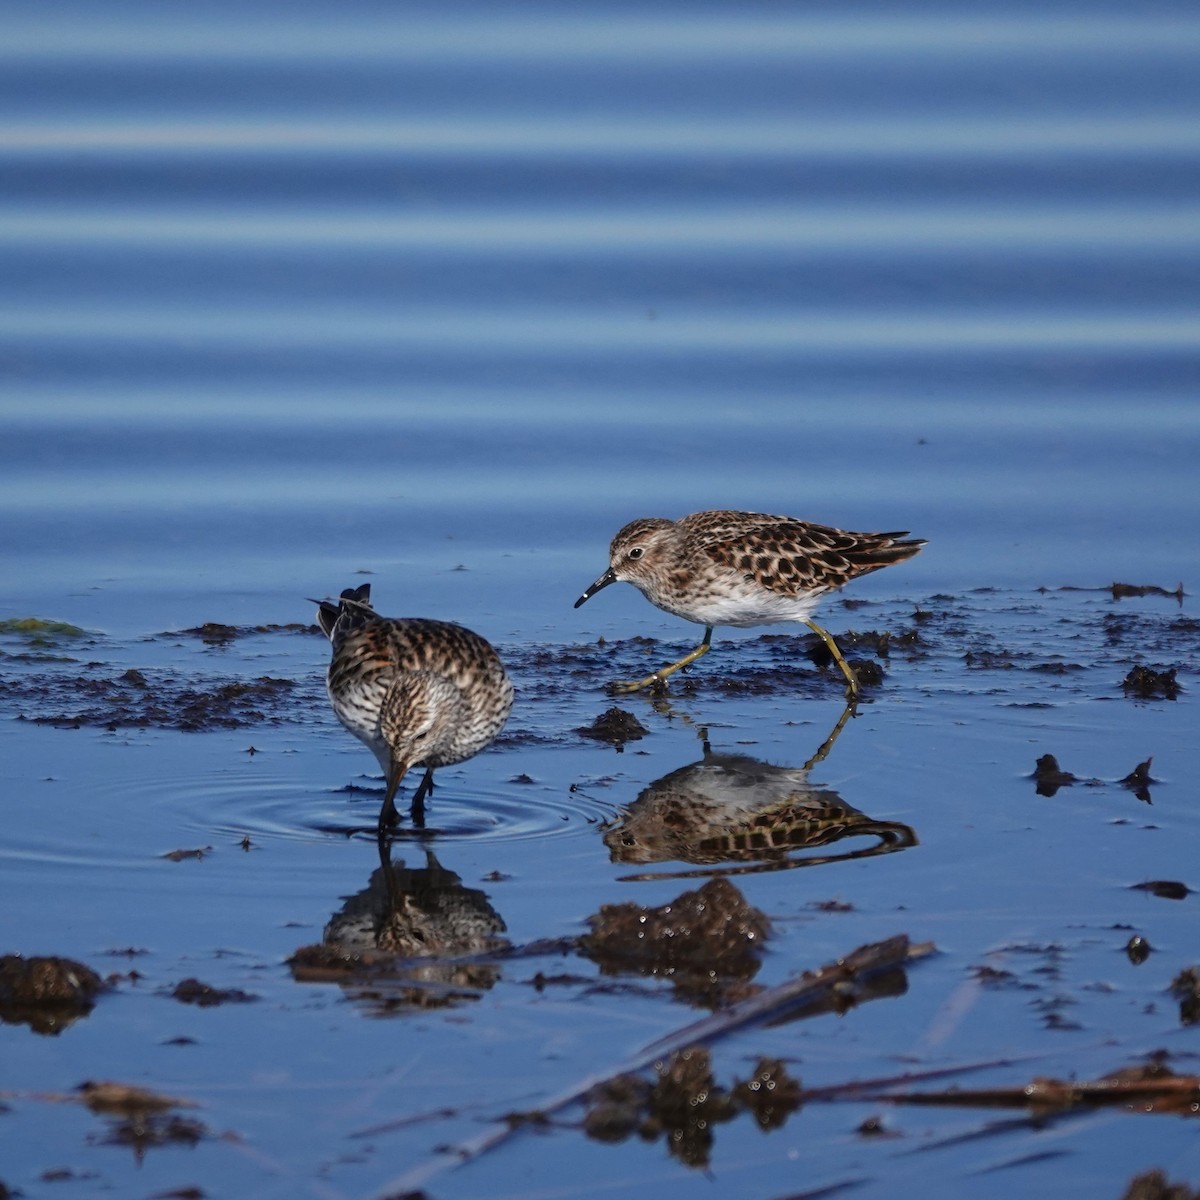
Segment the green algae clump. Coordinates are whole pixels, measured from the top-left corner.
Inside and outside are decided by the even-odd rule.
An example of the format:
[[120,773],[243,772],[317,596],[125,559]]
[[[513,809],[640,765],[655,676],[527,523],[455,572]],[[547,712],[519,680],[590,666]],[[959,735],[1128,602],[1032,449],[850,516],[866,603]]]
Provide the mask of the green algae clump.
[[86,631],[69,623],[32,617],[0,619],[0,635],[12,635],[24,638],[31,647],[48,647],[58,645],[64,640],[80,638],[86,636]]

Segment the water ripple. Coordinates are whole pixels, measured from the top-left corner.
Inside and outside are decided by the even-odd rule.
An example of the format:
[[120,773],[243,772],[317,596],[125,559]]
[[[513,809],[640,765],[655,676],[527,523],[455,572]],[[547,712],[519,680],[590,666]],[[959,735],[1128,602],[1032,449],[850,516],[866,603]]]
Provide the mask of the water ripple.
[[[414,829],[406,817],[411,790],[396,803],[403,818],[394,835],[396,841],[442,837],[511,841],[586,833],[611,819],[614,809],[578,794],[552,791],[534,784],[497,784],[476,778],[438,777],[423,829]],[[363,777],[344,787],[321,791],[298,791],[293,780],[258,780],[251,788],[231,783],[229,790],[207,791],[204,811],[192,823],[197,834],[233,838],[249,837],[252,842],[357,836],[373,838],[383,791],[382,780]]]

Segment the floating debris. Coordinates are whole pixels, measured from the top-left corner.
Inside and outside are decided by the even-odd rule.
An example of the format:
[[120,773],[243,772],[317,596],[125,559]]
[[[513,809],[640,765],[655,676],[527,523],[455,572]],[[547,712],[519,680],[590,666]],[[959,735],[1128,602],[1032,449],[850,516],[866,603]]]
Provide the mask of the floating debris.
[[211,846],[189,849],[181,848],[165,853],[159,857],[175,862],[180,862],[188,860],[201,860],[213,850]]
[[1114,1107],[1133,1113],[1196,1116],[1200,1113],[1200,1075],[1175,1075],[1157,1055],[1147,1063],[1120,1069],[1093,1082],[1039,1077],[1015,1086],[976,1089],[951,1088],[934,1092],[898,1091],[859,1082],[806,1094],[806,1100],[884,1100],[898,1104],[934,1106],[1026,1109],[1039,1118],[1076,1111]]
[[[814,1016],[826,1012],[843,1012],[858,1003],[905,992],[905,967],[934,953],[931,943],[912,944],[904,934],[880,942],[864,945],[826,966],[761,991],[735,1004],[656,1040],[610,1073],[575,1086],[531,1113],[510,1113],[496,1120],[490,1129],[465,1142],[440,1149],[436,1160],[410,1167],[404,1175],[387,1183],[390,1192],[412,1191],[440,1171],[476,1159],[502,1145],[525,1128],[544,1128],[553,1115],[578,1102],[613,1105],[592,1120],[593,1136],[605,1135],[605,1140],[620,1140],[638,1126],[639,1110],[651,1086],[636,1073],[653,1067],[660,1084],[664,1078],[660,1063],[667,1066],[666,1076],[686,1085],[709,1072],[706,1054],[699,1058],[696,1052],[736,1032],[785,1019]],[[765,1117],[779,1125],[805,1094],[770,1060],[762,1060],[750,1080],[726,1093],[716,1111],[729,1111],[747,1092],[761,1093],[765,1081],[768,1095],[777,1095],[779,1112]]]
[[759,1128],[765,1131],[783,1127],[788,1116],[800,1108],[803,1094],[800,1081],[791,1077],[780,1059],[760,1058],[750,1078],[735,1084],[733,1095],[743,1109],[752,1112]]
[[183,635],[197,637],[209,644],[222,644],[234,640],[238,635],[238,628],[214,622],[207,622],[199,626],[179,631]]
[[1125,953],[1133,965],[1140,965],[1146,961],[1152,952],[1153,948],[1147,940],[1140,935],[1133,935],[1125,946]]
[[718,1124],[734,1119],[741,1106],[731,1092],[718,1086],[712,1071],[709,1051],[701,1047],[690,1047],[654,1064],[655,1079],[651,1083],[631,1075],[621,1075],[598,1085],[586,1100],[589,1109],[584,1119],[584,1132],[600,1141],[620,1141],[636,1132],[644,1142],[662,1138],[670,1154],[688,1167],[707,1168]]
[[1121,1200],[1200,1200],[1200,1190],[1194,1191],[1185,1184],[1170,1184],[1164,1172],[1155,1169],[1135,1177]]
[[[1037,795],[1053,797],[1060,788],[1079,784],[1089,787],[1106,787],[1105,781],[1098,778],[1082,778],[1062,769],[1054,755],[1046,754],[1038,757],[1032,777],[1036,784]],[[1152,800],[1149,790],[1149,784],[1156,781],[1148,774],[1152,759],[1146,759],[1124,778],[1118,781],[1120,785],[1133,792],[1140,801],[1150,804]]]
[[1062,787],[1070,786],[1079,781],[1073,773],[1061,769],[1055,756],[1051,754],[1044,754],[1037,759],[1035,770],[1032,777],[1035,781],[1037,794],[1042,796],[1051,797]]
[[88,1082],[78,1086],[77,1096],[93,1113],[114,1119],[106,1139],[107,1144],[130,1146],[139,1164],[149,1148],[173,1144],[195,1145],[207,1135],[207,1129],[201,1122],[178,1114],[174,1109],[195,1107],[193,1102],[156,1093],[140,1087],[107,1081]]
[[1110,585],[1109,590],[1114,600],[1148,596],[1161,596],[1174,599],[1181,605],[1186,594],[1182,582],[1179,583],[1176,589],[1171,590],[1155,585],[1131,585],[1119,582],[1115,582]]
[[1145,881],[1131,886],[1132,890],[1141,890],[1162,898],[1174,900],[1184,900],[1191,893],[1191,889],[1181,882],[1169,880]]
[[861,1137],[868,1138],[893,1137],[899,1136],[888,1130],[884,1124],[882,1117],[878,1116],[873,1116],[865,1119],[854,1131]]
[[200,1007],[211,1007],[227,1003],[246,1003],[255,1001],[259,997],[238,989],[217,989],[194,978],[189,978],[180,982],[170,993],[171,997],[183,1003],[196,1005]]
[[97,1113],[126,1116],[156,1112],[164,1112],[181,1107],[196,1107],[192,1102],[160,1094],[137,1086],[109,1081],[86,1081],[76,1089],[77,1096],[88,1108]]
[[1200,970],[1196,967],[1189,967],[1179,973],[1170,985],[1170,991],[1180,1003],[1180,1020],[1182,1024],[1189,1025],[1200,1023]]
[[1149,773],[1152,758],[1147,758],[1125,777],[1119,781],[1121,785],[1134,793],[1137,799],[1148,804],[1153,803],[1148,785],[1154,781]]
[[708,1167],[717,1125],[731,1121],[744,1111],[752,1114],[759,1128],[766,1131],[782,1128],[790,1115],[802,1107],[803,1091],[799,1081],[791,1077],[779,1059],[760,1058],[749,1080],[737,1081],[726,1090],[715,1081],[709,1051],[696,1045],[676,1052],[654,1063],[652,1081],[633,1073],[620,1074],[600,1083],[584,1098],[587,1108],[583,1123],[585,1134],[598,1142],[620,1142],[635,1134],[645,1142],[662,1139],[670,1154],[688,1166],[700,1168]]
[[1074,592],[1108,592],[1114,600],[1152,596],[1160,596],[1177,600],[1181,604],[1186,594],[1182,582],[1174,589],[1168,589],[1155,585],[1132,585],[1120,582],[1114,582],[1105,586],[1091,588],[1067,585],[1054,588],[1042,587],[1037,590],[1043,594],[1051,591]]
[[264,624],[252,626],[233,626],[217,622],[206,622],[199,626],[176,631],[169,631],[156,635],[161,639],[176,638],[184,636],[197,638],[210,645],[224,645],[236,639],[257,635],[283,633],[323,636],[319,625],[310,623]]

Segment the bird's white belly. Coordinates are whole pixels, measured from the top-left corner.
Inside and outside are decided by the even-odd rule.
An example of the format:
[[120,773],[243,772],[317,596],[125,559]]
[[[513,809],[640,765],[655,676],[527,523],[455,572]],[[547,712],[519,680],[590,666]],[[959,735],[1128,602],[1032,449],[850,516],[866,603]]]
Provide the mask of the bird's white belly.
[[816,608],[820,596],[788,597],[756,589],[752,594],[726,595],[709,594],[689,602],[685,611],[681,608],[673,608],[676,614],[696,623],[712,626],[750,627],[767,624],[805,621]]
[[378,720],[367,720],[358,712],[349,712],[344,708],[340,708],[335,705],[335,713],[343,726],[371,750],[386,775],[390,768],[390,750],[380,730]]

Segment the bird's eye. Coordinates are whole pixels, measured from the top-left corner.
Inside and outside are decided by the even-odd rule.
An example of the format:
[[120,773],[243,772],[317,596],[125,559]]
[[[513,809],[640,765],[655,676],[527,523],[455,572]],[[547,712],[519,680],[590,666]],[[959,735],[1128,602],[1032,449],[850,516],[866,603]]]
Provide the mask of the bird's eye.
[[422,740],[427,737],[428,731],[424,731],[418,733],[414,735],[414,740]]
[[634,547],[629,551],[628,558],[631,560],[636,560],[641,558],[644,552],[643,547]]

